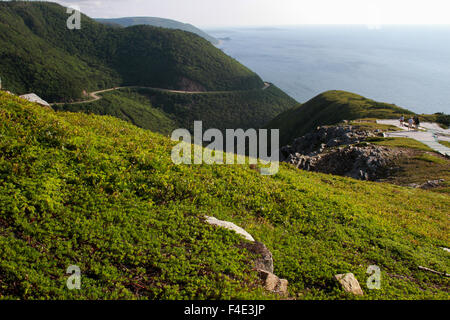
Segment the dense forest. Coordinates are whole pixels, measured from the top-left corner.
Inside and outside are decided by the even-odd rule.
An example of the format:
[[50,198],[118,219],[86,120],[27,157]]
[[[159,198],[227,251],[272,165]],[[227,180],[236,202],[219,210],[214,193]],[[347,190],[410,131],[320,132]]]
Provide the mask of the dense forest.
[[126,17],[122,18],[100,19],[94,19],[97,21],[109,25],[119,27],[127,27],[137,25],[148,25],[165,28],[172,29],[177,29],[194,33],[204,38],[212,43],[216,45],[219,44],[219,40],[211,36],[205,32],[190,24],[180,22],[174,20],[156,17]]
[[6,89],[21,94],[32,91],[50,102],[75,100],[81,98],[83,90],[90,91],[121,85],[139,85],[153,87],[197,91],[242,90],[258,89],[263,87],[263,81],[254,73],[221,51],[206,40],[192,33],[178,30],[172,30],[148,26],[137,26],[126,28],[115,28],[106,26],[82,14],[81,30],[69,30],[66,26],[68,15],[65,8],[57,4],[45,2],[0,2],[0,76]]

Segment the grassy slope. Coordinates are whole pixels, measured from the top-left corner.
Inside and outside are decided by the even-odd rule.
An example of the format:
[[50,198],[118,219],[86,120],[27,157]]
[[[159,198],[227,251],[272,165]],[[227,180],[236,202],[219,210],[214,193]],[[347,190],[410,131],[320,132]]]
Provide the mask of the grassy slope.
[[202,119],[204,128],[216,128],[220,129],[241,128],[245,129],[252,128],[259,128],[280,113],[294,106],[297,102],[276,87],[272,86],[265,90],[259,89],[255,90],[211,93],[193,94],[182,94],[143,89],[136,90],[127,89],[102,94],[104,99],[92,103],[71,105],[54,106],[59,110],[90,112],[102,115],[112,115],[131,122],[137,126],[161,133],[166,134],[177,128],[184,128],[193,129],[193,122]]
[[68,100],[80,98],[83,90],[91,91],[95,89],[112,87],[120,84],[147,86],[174,89],[183,89],[190,86],[207,90],[240,90],[261,88],[264,84],[258,76],[204,39],[189,32],[144,26],[117,29],[105,26],[83,15],[81,22],[81,30],[67,30],[66,23],[68,16],[64,7],[53,3],[43,2],[23,2],[0,2],[0,71],[4,87],[13,92],[22,93],[33,91],[48,101]]
[[428,146],[414,139],[408,138],[403,138],[391,137],[387,138],[378,137],[374,138],[370,138],[366,140],[374,144],[390,147],[400,148],[415,149],[425,151],[434,152],[434,150]]
[[443,141],[439,141],[439,143],[445,146],[450,148],[450,142],[448,141],[447,141],[441,140]]
[[[205,225],[200,217],[205,214],[238,223],[273,252],[276,274],[289,280],[290,296],[301,299],[312,298],[341,299],[354,298],[342,292],[332,280],[335,273],[354,272],[362,285],[368,299],[448,299],[448,279],[417,269],[421,265],[447,273],[450,262],[448,254],[439,247],[450,247],[448,218],[450,199],[446,195],[383,184],[361,182],[345,178],[302,172],[284,165],[276,176],[265,177],[246,166],[174,166],[170,159],[172,142],[161,136],[111,117],[91,116],[80,113],[56,113],[0,92],[0,247],[0,297],[27,298],[261,298],[268,297],[255,285],[255,274],[250,270],[249,255],[237,246],[241,240],[233,233]],[[65,269],[74,263],[82,268],[82,291],[65,290]],[[367,266],[379,265],[382,271],[382,290],[370,291],[365,288]]]
[[413,113],[409,111],[393,105],[374,101],[355,94],[343,91],[328,91],[317,96],[304,104],[283,113],[269,123],[266,127],[280,129],[281,139],[282,145],[289,144],[292,140],[305,134],[310,131],[314,130],[317,126],[337,124],[343,120],[353,120],[367,118],[387,119],[392,118],[399,118],[402,114],[406,116]]

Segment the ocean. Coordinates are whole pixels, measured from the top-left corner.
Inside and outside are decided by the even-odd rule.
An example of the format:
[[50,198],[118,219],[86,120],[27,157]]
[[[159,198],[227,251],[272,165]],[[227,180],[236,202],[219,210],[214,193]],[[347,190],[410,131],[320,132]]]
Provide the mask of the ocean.
[[223,51],[260,75],[265,81],[272,82],[300,102],[305,102],[322,92],[329,90],[344,90],[356,93],[378,101],[392,103],[419,113],[450,112],[450,25],[446,26],[383,26],[378,29],[361,26],[300,26],[296,27],[234,28],[208,29],[207,33],[222,39],[220,47]]

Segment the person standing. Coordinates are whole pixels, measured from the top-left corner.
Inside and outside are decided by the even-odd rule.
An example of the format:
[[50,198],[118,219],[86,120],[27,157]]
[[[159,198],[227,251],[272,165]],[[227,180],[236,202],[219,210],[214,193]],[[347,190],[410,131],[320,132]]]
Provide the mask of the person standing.
[[400,120],[400,126],[403,127],[404,125],[405,119],[403,115],[401,116],[399,122]]
[[415,115],[414,120],[414,124],[417,131],[419,129],[420,121],[417,115],[416,117]]
[[408,131],[413,128],[414,121],[412,117],[411,117],[408,122]]

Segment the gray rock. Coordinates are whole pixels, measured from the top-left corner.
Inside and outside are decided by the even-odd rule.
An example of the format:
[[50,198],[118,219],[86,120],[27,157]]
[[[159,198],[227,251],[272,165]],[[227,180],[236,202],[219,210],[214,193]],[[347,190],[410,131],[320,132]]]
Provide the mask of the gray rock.
[[340,284],[344,290],[345,291],[351,293],[355,295],[360,295],[360,296],[364,295],[364,294],[357,279],[356,278],[353,273],[349,273],[345,274],[341,274],[335,275],[335,278]]
[[284,279],[281,279],[272,273],[260,270],[259,273],[261,280],[263,281],[264,287],[267,291],[278,294],[284,296],[288,295],[288,281]]
[[249,243],[244,243],[242,246],[255,256],[255,269],[265,271],[270,273],[274,273],[274,264],[272,254],[264,244],[260,242],[253,242]]

